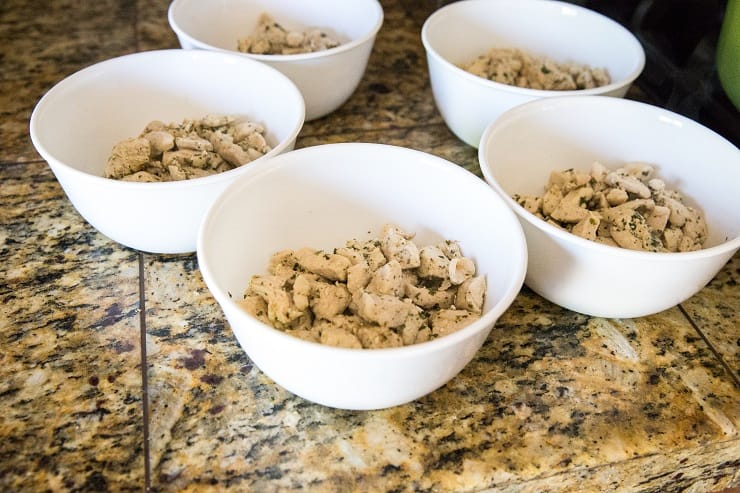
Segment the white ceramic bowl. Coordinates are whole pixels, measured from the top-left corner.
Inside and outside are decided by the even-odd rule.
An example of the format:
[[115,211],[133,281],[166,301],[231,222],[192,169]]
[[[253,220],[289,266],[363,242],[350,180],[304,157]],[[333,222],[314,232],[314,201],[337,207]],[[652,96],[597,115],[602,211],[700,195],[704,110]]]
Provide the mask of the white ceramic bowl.
[[[740,153],[737,147],[714,132],[689,119],[663,109],[630,100],[595,96],[586,98],[571,96],[536,100],[508,111],[485,130],[478,152],[482,171],[486,179],[505,199],[518,215],[527,237],[529,261],[525,284],[548,300],[577,312],[603,317],[628,318],[654,314],[684,301],[705,286],[740,247]],[[664,179],[668,188],[681,192],[690,205],[697,206],[705,213],[709,232],[705,250],[685,253],[658,253],[635,251],[608,246],[584,239],[546,223],[520,206],[510,197],[514,194],[542,195],[551,171],[571,168],[587,170],[596,159],[612,170],[630,161],[642,161],[656,165],[656,177]]]
[[[522,286],[526,265],[526,246],[521,228],[513,212],[483,180],[444,159],[413,150],[378,144],[344,143],[309,147],[274,157],[259,172],[236,181],[215,203],[204,220],[198,239],[198,262],[206,284],[222,308],[240,345],[263,372],[292,393],[321,404],[344,409],[378,409],[405,403],[433,391],[455,376],[475,355],[499,316],[506,310]],[[476,261],[478,272],[487,277],[488,289],[482,318],[458,332],[422,344],[390,349],[344,349],[301,340],[257,321],[234,302],[241,297],[253,274],[265,274],[268,258],[279,250],[309,246],[325,249],[343,245],[348,239],[376,237],[388,221],[416,234],[416,244],[425,245],[445,239],[459,240],[463,253]]]
[[[199,224],[211,202],[235,178],[249,172],[254,163],[292,148],[304,121],[304,105],[300,92],[290,80],[278,71],[257,62],[231,54],[200,51],[165,50],[138,53],[100,62],[65,78],[43,96],[33,111],[30,122],[30,135],[36,149],[47,162],[75,208],[91,225],[110,238],[126,246],[149,252],[164,253],[194,252]],[[273,149],[266,155],[245,166],[216,175],[184,181],[152,183],[124,182],[103,177],[105,166],[114,144],[139,134],[150,121],[179,122],[186,118],[199,118],[208,114],[234,114],[265,125],[266,139]]]
[[[507,109],[536,98],[562,96],[567,94],[623,96],[644,68],[645,57],[643,49],[638,41],[630,32],[614,21],[598,13],[569,3],[547,0],[465,0],[452,3],[436,11],[424,23],[421,35],[426,52],[432,90],[437,107],[450,130],[459,138],[470,146],[477,147],[484,128]],[[535,55],[544,56],[561,63],[570,61],[608,70],[612,83],[598,88],[573,91],[540,90],[517,87],[484,79],[457,67],[486,53],[493,47],[518,48]]]
[[241,53],[242,56],[258,60],[277,69],[289,77],[300,89],[306,103],[306,121],[324,116],[340,107],[353,93],[363,77],[376,35],[383,22],[383,9],[377,0],[321,0],[306,2],[297,2],[293,0],[174,0],[169,7],[168,20],[182,47],[188,49],[202,49],[237,52],[237,40],[251,34],[255,30],[261,13],[268,13],[285,28],[303,31],[309,28],[318,28],[330,34],[342,42],[340,46],[319,52],[289,55],[262,55]]

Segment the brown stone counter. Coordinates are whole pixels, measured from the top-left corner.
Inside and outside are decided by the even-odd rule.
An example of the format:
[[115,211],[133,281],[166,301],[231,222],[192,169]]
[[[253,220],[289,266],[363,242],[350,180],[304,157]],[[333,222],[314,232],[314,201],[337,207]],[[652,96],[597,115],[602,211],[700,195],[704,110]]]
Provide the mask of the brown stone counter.
[[[703,291],[678,307],[641,319],[600,319],[573,313],[549,303],[524,287],[471,364],[443,388],[407,405],[371,412],[342,411],[311,404],[276,385],[244,355],[200,276],[195,255],[152,255],[125,248],[98,233],[78,215],[28,138],[28,123],[34,104],[57,81],[90,64],[127,53],[179,46],[166,20],[167,1],[33,2],[6,0],[0,5],[0,198],[0,296],[0,491],[291,491],[494,491],[499,492],[612,491],[715,491],[740,486],[740,345],[740,258],[738,254]],[[385,19],[363,80],[353,97],[335,113],[304,125],[296,147],[335,142],[377,142],[410,147],[446,158],[481,176],[475,151],[450,134],[433,102],[418,21],[394,0],[384,0]],[[644,98],[634,89],[631,98]]]

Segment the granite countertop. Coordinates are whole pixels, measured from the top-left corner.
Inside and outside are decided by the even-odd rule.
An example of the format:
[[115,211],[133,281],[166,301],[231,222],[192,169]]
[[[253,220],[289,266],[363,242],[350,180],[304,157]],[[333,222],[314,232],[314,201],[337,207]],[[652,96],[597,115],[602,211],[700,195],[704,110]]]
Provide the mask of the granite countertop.
[[[43,93],[64,77],[97,61],[137,51],[179,47],[166,19],[167,1],[32,2],[5,0],[0,5],[0,142],[0,243],[0,295],[0,491],[269,491],[303,489],[314,491],[715,491],[740,486],[740,327],[740,256],[736,255],[703,291],[679,306],[653,316],[627,320],[591,318],[556,307],[525,288],[496,325],[476,358],[446,386],[410,404],[373,412],[340,411],[312,404],[277,386],[245,357],[203,281],[194,255],[151,255],[124,248],[98,233],[76,213],[47,166],[31,145],[27,129],[31,110]],[[449,159],[481,176],[475,151],[451,135],[433,104],[418,22],[396,0],[383,0],[385,19],[361,85],[349,101],[331,116],[305,124],[296,147],[347,141],[381,142],[414,148]]]

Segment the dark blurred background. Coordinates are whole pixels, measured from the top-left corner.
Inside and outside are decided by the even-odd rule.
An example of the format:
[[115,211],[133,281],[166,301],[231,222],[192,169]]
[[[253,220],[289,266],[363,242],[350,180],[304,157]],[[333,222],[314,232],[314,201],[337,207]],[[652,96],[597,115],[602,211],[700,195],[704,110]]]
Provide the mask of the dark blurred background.
[[652,100],[671,110],[689,117],[713,129],[738,145],[740,141],[740,114],[726,95],[718,80],[715,56],[719,34],[727,4],[727,0],[582,0],[571,2],[602,13],[621,23],[636,35],[643,45],[646,53],[646,67],[635,84]]
[[[645,94],[647,100],[697,121],[721,134],[736,145],[740,145],[740,113],[724,92],[717,75],[716,62],[717,43],[728,0],[564,0],[601,13],[615,20],[631,31],[642,42],[646,55],[646,67],[634,84]],[[405,9],[420,23],[432,12],[450,1],[446,0],[402,0]]]

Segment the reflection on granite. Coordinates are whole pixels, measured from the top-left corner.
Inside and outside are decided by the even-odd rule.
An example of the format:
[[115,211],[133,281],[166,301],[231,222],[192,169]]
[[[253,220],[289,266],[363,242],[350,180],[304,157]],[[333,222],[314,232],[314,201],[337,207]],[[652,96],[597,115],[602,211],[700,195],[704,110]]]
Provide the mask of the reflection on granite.
[[120,491],[140,489],[144,476],[143,436],[138,321],[138,254],[122,248],[96,232],[78,216],[61,191],[45,163],[0,166],[3,201],[0,257],[3,265],[0,317],[0,390],[2,413],[0,417],[0,483],[2,491],[101,491],[110,487]]
[[[101,236],[76,213],[28,139],[29,113],[44,91],[65,76],[96,61],[135,51],[178,47],[166,20],[167,1],[56,2],[44,6],[11,0],[0,5],[0,40],[4,45],[0,78],[0,175],[3,206],[0,210],[0,258],[3,264],[0,371],[0,491],[139,491],[148,484],[155,491],[268,491],[306,489],[312,491],[714,491],[740,485],[738,313],[740,306],[738,254],[702,292],[680,306],[653,316],[630,320],[598,319],[565,311],[525,288],[497,324],[475,359],[444,388],[406,405],[373,412],[341,411],[309,403],[276,385],[248,360],[203,282],[195,255],[141,255]],[[433,103],[418,23],[394,0],[384,0],[385,19],[363,81],[348,102],[333,114],[304,125],[296,147],[351,141],[376,142],[409,147],[441,156],[480,176],[476,150],[461,143],[445,126]],[[144,299],[149,416],[143,415],[139,297]],[[633,88],[630,98],[643,99]]]
[[701,291],[683,304],[689,317],[708,338],[710,344],[717,349],[729,366],[730,370],[735,374],[736,380],[740,381],[740,316],[737,311],[740,304],[740,288],[738,284],[740,277],[740,254],[733,257],[730,261],[710,283],[707,288]]

